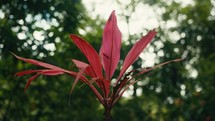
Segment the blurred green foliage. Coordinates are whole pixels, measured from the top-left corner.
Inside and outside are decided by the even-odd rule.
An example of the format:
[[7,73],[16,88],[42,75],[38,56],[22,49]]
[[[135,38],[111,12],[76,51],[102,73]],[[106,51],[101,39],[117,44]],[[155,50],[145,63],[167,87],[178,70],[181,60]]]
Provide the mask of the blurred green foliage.
[[[22,0],[2,0],[0,3],[0,100],[0,120],[5,121],[56,121],[60,120],[65,121],[69,120],[74,121],[97,121],[102,120],[103,109],[93,94],[87,86],[81,85],[75,90],[71,96],[71,103],[69,106],[69,93],[73,80],[72,78],[66,75],[53,77],[48,77],[42,76],[33,82],[30,88],[24,93],[24,87],[28,77],[22,77],[20,78],[12,76],[18,71],[37,68],[37,67],[19,61],[12,56],[9,52],[13,52],[22,57],[37,59],[68,69],[73,69],[74,65],[71,62],[71,58],[85,60],[81,53],[71,42],[68,36],[71,33],[83,36],[87,40],[99,51],[104,21],[99,18],[92,19],[88,16],[84,7],[80,0],[66,0],[62,1],[56,0]],[[186,59],[179,63],[170,64],[160,69],[154,71],[152,75],[142,80],[133,86],[133,92],[131,98],[123,98],[116,105],[113,110],[113,116],[116,121],[201,121],[215,121],[215,98],[214,94],[215,90],[215,17],[215,3],[211,0],[196,0],[191,4],[184,6],[179,1],[167,0],[136,0],[124,7],[126,12],[132,14],[138,4],[148,4],[158,13],[160,25],[157,36],[150,46],[154,47],[154,53],[156,54],[158,62],[163,62],[172,59],[184,57]],[[124,58],[132,45],[126,45],[126,47],[122,47],[122,58]],[[129,42],[141,37],[141,32],[136,35],[129,35]],[[138,62],[134,64],[134,68],[141,66],[144,61],[138,58]],[[177,22],[176,26],[166,28],[170,21]],[[170,35],[173,33],[178,36],[178,40],[173,40]],[[122,15],[128,23],[129,23],[129,15]],[[138,90],[142,90],[141,96],[137,94]],[[158,48],[158,43],[164,45]]]
[[[120,108],[115,109],[114,114],[117,120],[127,120],[138,121],[142,120],[151,121],[202,121],[215,121],[215,97],[213,96],[215,91],[215,57],[214,59],[215,51],[215,12],[215,5],[214,1],[207,0],[205,1],[197,0],[193,1],[189,4],[183,5],[187,1],[167,0],[169,1],[161,0],[146,0],[142,1],[140,0],[123,7],[127,10],[125,13],[134,13],[137,4],[147,4],[151,6],[158,17],[159,23],[158,34],[150,46],[154,48],[153,51],[159,59],[158,63],[181,57],[186,59],[179,63],[170,64],[158,70],[154,71],[152,75],[133,86],[134,90],[133,94],[133,98],[129,99],[123,103],[118,104]],[[142,90],[142,94],[139,96],[135,95],[138,90]],[[135,40],[135,36],[131,35],[130,37],[130,41]],[[142,63],[135,64],[141,66]],[[125,18],[129,22],[129,18]],[[122,117],[117,116],[122,114]],[[142,62],[144,61],[140,60],[138,61]]]
[[[102,115],[98,111],[99,104],[96,100],[94,96],[87,87],[79,87],[82,89],[75,91],[71,97],[71,103],[69,106],[69,93],[73,80],[72,78],[66,75],[53,77],[42,77],[42,76],[32,83],[32,87],[24,94],[24,86],[29,76],[21,78],[14,77],[14,74],[19,71],[27,69],[35,69],[36,67],[20,61],[14,58],[10,52],[12,52],[23,57],[37,59],[68,69],[72,69],[71,59],[74,58],[83,60],[84,58],[74,45],[69,38],[69,33],[80,35],[79,31],[81,30],[87,33],[86,28],[92,28],[92,25],[98,29],[90,30],[91,34],[85,34],[85,37],[95,45],[99,42],[101,35],[101,25],[102,21],[97,22],[89,18],[86,13],[85,9],[79,0],[68,0],[64,1],[54,0],[38,0],[26,1],[14,0],[10,1],[4,0],[0,2],[0,71],[0,120],[7,121],[45,121],[52,120],[58,121],[60,120],[65,121],[69,120],[82,121],[90,119],[101,120]],[[93,36],[97,35],[98,40]]]

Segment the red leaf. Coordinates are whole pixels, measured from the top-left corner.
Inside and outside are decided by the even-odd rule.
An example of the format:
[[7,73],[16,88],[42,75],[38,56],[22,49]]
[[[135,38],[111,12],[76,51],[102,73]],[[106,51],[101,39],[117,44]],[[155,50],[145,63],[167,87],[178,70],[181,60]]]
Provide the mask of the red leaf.
[[[97,88],[94,87],[94,86],[86,77],[82,76],[79,78],[90,87],[95,94],[97,98],[98,98],[102,105],[104,105],[103,97],[101,96],[97,89]],[[77,73],[70,71],[65,72],[69,74],[73,77],[77,77]]]
[[[78,76],[78,73],[71,71],[65,70],[56,66],[53,66],[53,65],[38,61],[32,59],[28,59],[20,57],[12,53],[15,57],[21,60],[34,65],[41,66],[47,68],[52,69],[54,70],[29,70],[16,73],[16,76],[20,76],[33,73],[38,72],[37,74],[28,79],[28,80],[25,87],[25,92],[26,90],[29,86],[32,81],[37,78],[40,74],[45,75],[51,75],[49,76],[63,74],[64,72],[75,78]],[[87,83],[96,95],[100,101],[102,104],[103,102],[102,98],[101,96],[94,86],[88,81],[86,77],[82,76],[79,76],[81,77],[77,77],[85,83]]]
[[103,80],[104,84],[105,94],[107,98],[110,91],[110,80]]
[[21,76],[33,73],[43,71],[41,70],[28,70],[24,71],[18,72],[14,75],[17,76]]
[[137,77],[147,72],[151,71],[155,69],[163,66],[173,62],[179,62],[183,60],[184,59],[178,58],[180,59],[176,59],[164,62],[157,65],[153,67],[147,69],[143,69],[138,73],[133,76],[131,77],[133,78],[131,78],[126,82],[130,82],[128,85],[122,85],[125,86],[123,90],[123,88],[119,88],[119,90],[117,91],[115,100],[113,102],[114,105],[115,103],[123,94],[129,87],[130,86],[136,83],[137,82],[139,81],[137,80],[131,82],[132,79],[133,81],[136,77]]
[[104,106],[104,102],[105,103],[103,98],[96,88],[95,89],[94,85],[92,85],[88,80],[88,83],[87,83],[94,93],[99,100],[102,105]]
[[40,72],[39,73],[43,75],[52,76],[57,75],[64,74],[64,72],[56,70],[44,70]]
[[78,70],[80,70],[76,77],[72,87],[70,91],[70,95],[71,94],[74,88],[78,81],[81,77],[88,66],[89,65],[85,64],[83,65],[82,65],[80,69]]
[[91,66],[83,62],[78,60],[72,59],[73,62],[76,66],[77,67],[80,69],[81,68],[84,66],[88,66],[87,67],[84,73],[87,75],[92,77],[92,78],[97,76],[94,74]]
[[140,39],[137,43],[135,43],[131,49],[126,57],[124,62],[119,76],[118,79],[117,83],[128,68],[128,67],[134,63],[137,58],[143,50],[154,37],[156,35],[156,31],[154,30],[150,31],[146,36],[142,37],[141,41]]
[[116,68],[120,58],[121,40],[121,33],[119,29],[118,29],[116,16],[115,15],[115,11],[113,11],[110,16],[105,26],[103,34],[102,45],[100,51],[100,55],[102,59],[103,63],[103,66],[106,73],[106,78],[109,79],[111,78]]
[[38,72],[37,74],[28,79],[28,80],[25,87],[25,91],[26,91],[32,81],[36,79],[40,74],[45,75],[49,75],[50,76],[57,75],[65,73],[64,72],[56,70],[26,70],[28,71],[18,72],[17,75],[19,76],[26,75],[24,74],[29,74],[33,73]]
[[28,80],[25,86],[25,91],[26,91],[32,81],[36,79],[40,74],[38,72],[37,74],[28,79]]
[[42,62],[36,60],[23,58],[16,55],[12,53],[16,58],[28,63],[35,65],[40,66],[51,69],[56,70],[58,70],[65,71],[65,70],[59,67],[49,64]]
[[[86,71],[87,71],[87,68],[88,70],[90,66],[90,68],[91,70],[89,70],[92,71],[92,69],[91,69],[90,65],[87,64],[83,62],[73,59],[72,61],[74,62],[79,69],[79,72],[76,76],[76,78],[74,82],[70,91],[70,95],[71,94],[75,86],[79,79],[83,79],[81,80],[85,82],[83,83],[86,83],[92,90],[95,94],[97,98],[98,98],[102,105],[104,105],[103,99],[99,92],[97,90],[91,83],[92,82],[88,81],[88,79],[81,75]],[[91,72],[89,72],[91,73],[93,72]]]
[[184,59],[178,58],[180,59],[176,59],[164,62],[157,65],[153,67],[147,69],[143,69],[138,73],[131,78],[132,79],[138,76],[148,72],[155,69],[163,66],[173,62],[179,62],[183,60]]
[[93,70],[93,71],[97,77],[102,77],[102,67],[100,59],[98,54],[90,44],[80,37],[72,34],[71,33],[70,37],[76,45],[86,57],[88,60]]
[[[76,78],[78,73],[77,72],[69,71],[66,70],[65,73],[66,73],[75,78]],[[81,80],[85,83],[88,81],[86,77],[82,76],[81,76],[80,80]]]

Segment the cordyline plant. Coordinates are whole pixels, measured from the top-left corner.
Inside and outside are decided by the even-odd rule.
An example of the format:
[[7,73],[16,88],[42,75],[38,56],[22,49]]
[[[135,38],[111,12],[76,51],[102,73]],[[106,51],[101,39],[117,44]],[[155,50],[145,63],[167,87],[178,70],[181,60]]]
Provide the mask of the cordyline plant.
[[70,37],[74,43],[80,50],[84,54],[88,61],[88,63],[83,62],[72,58],[72,61],[76,66],[79,70],[78,72],[68,70],[46,63],[31,59],[22,58],[14,54],[15,57],[25,62],[38,66],[44,67],[44,69],[34,70],[28,70],[16,73],[16,76],[21,76],[29,74],[35,74],[30,78],[29,78],[26,84],[25,89],[26,90],[34,79],[41,75],[54,76],[56,75],[67,74],[75,78],[74,82],[71,89],[70,94],[79,80],[83,83],[87,84],[94,93],[100,102],[103,106],[105,110],[104,115],[104,121],[111,121],[113,120],[111,116],[111,111],[114,105],[128,88],[132,85],[138,81],[138,77],[154,69],[171,62],[176,62],[182,59],[177,59],[165,62],[151,68],[136,69],[126,72],[126,71],[136,60],[145,47],[146,47],[156,34],[156,32],[154,29],[148,32],[148,34],[144,36],[137,42],[133,46],[127,55],[125,59],[120,72],[116,80],[115,84],[111,84],[111,81],[120,59],[121,39],[121,33],[117,26],[117,22],[115,14],[115,11],[113,11],[110,16],[106,24],[104,29],[102,43],[99,55],[95,50],[87,41],[77,35],[71,34]]

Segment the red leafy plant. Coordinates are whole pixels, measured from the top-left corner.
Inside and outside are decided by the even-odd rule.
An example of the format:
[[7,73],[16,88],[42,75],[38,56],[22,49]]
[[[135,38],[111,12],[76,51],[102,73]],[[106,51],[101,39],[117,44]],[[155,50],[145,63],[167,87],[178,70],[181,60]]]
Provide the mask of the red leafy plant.
[[77,35],[71,34],[70,37],[74,43],[80,50],[84,54],[88,61],[88,63],[83,62],[72,58],[72,62],[75,64],[79,71],[75,72],[70,70],[66,70],[62,68],[46,63],[31,59],[22,58],[14,54],[15,57],[25,62],[38,66],[44,67],[44,69],[36,70],[28,70],[16,73],[16,76],[21,76],[29,74],[35,74],[29,78],[26,84],[25,91],[29,86],[33,80],[35,80],[38,76],[43,75],[52,76],[64,74],[67,74],[75,78],[74,82],[71,89],[70,94],[79,80],[83,83],[87,84],[94,93],[100,102],[103,106],[105,110],[104,115],[104,121],[112,121],[111,112],[114,105],[128,88],[139,80],[138,77],[154,69],[171,62],[176,62],[182,59],[177,59],[165,62],[150,68],[135,69],[127,72],[126,70],[134,63],[140,54],[143,50],[149,43],[154,37],[156,33],[155,29],[149,31],[147,35],[143,36],[139,41],[135,43],[125,58],[120,72],[116,80],[115,84],[112,84],[111,81],[120,59],[121,39],[121,33],[117,25],[117,20],[115,14],[113,10],[106,24],[103,32],[103,36],[102,43],[99,54],[95,50],[87,41]]

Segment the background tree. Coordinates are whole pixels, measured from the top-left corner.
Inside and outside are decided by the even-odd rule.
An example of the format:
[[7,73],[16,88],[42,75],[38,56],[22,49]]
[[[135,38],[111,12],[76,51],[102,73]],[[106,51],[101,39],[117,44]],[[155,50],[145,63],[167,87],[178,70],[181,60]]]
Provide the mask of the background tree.
[[[136,4],[149,4],[157,15],[159,22],[159,29],[157,39],[150,45],[154,48],[153,51],[156,55],[157,59],[161,62],[180,57],[185,58],[185,60],[181,63],[168,65],[155,72],[150,77],[143,80],[134,87],[136,90],[141,89],[143,94],[139,97],[136,97],[129,100],[122,100],[122,102],[117,109],[115,113],[117,115],[121,114],[128,116],[124,119],[120,116],[118,120],[127,120],[130,116],[130,120],[181,120],[188,121],[193,120],[202,121],[215,120],[214,113],[214,98],[213,96],[215,72],[214,50],[215,44],[213,40],[215,39],[215,31],[213,26],[215,22],[215,15],[214,13],[215,5],[213,1],[203,1],[197,0],[187,4],[182,1],[176,1],[172,0],[168,1],[157,0],[153,1],[149,0],[144,1],[135,1],[138,3],[130,3],[127,7],[123,6],[128,10],[132,10],[131,13],[135,11]],[[130,41],[134,40],[134,37],[130,36]],[[136,111],[131,109],[136,106]],[[124,110],[128,111],[129,113],[122,111]],[[133,97],[135,93],[134,89]],[[141,102],[137,102],[138,99]],[[139,116],[143,114],[143,117]]]
[[[11,52],[13,52],[24,57],[29,58],[39,59],[45,62],[54,64],[68,69],[72,68],[71,58],[82,59],[86,59],[77,55],[81,54],[68,37],[70,33],[81,34],[86,37],[96,46],[101,36],[101,29],[100,25],[102,22],[97,22],[88,17],[80,0],[70,0],[62,1],[54,0],[24,1],[16,0],[10,1],[4,0],[0,2],[0,80],[0,120],[6,121],[11,120],[29,121],[30,120],[42,121],[51,120],[86,120],[91,119],[100,120],[98,112],[99,106],[92,93],[85,94],[90,91],[87,89],[76,91],[75,90],[71,98],[70,107],[68,103],[69,91],[71,87],[73,80],[66,76],[59,76],[54,78],[48,77],[41,77],[36,81],[33,84],[32,88],[25,93],[23,91],[26,78],[22,78],[18,79],[13,76],[17,71],[32,68],[29,64],[23,63],[12,57]],[[90,36],[87,34],[90,30]],[[97,41],[94,36],[98,37]]]

